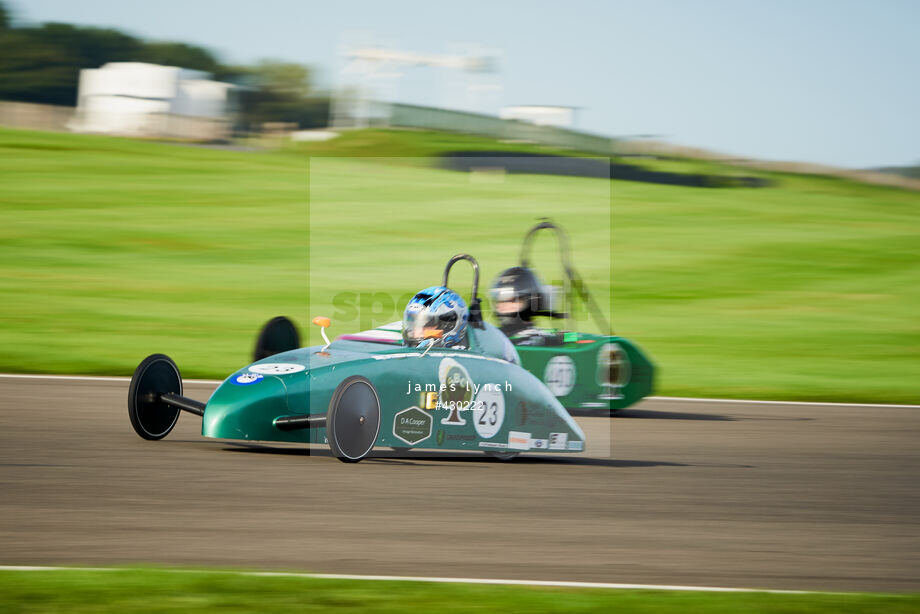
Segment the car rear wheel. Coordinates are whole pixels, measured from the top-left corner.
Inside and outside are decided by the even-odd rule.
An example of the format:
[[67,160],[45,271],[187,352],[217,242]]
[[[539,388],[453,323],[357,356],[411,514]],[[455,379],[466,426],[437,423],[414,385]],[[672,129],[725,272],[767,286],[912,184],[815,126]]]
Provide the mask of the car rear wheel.
[[282,352],[298,349],[300,345],[300,336],[298,330],[291,320],[283,316],[278,316],[267,322],[260,331],[254,350],[253,361],[255,362]]
[[153,354],[144,359],[137,367],[130,383],[128,397],[128,412],[131,423],[138,436],[148,440],[159,440],[166,436],[176,424],[181,409],[169,405],[160,399],[161,395],[169,393],[182,395],[182,379],[178,368],[172,359],[163,354]]
[[381,422],[381,415],[379,398],[373,385],[366,378],[359,376],[352,376],[343,381],[336,390],[332,398],[326,419],[327,439],[333,455],[343,462],[357,462],[366,457],[376,442]]

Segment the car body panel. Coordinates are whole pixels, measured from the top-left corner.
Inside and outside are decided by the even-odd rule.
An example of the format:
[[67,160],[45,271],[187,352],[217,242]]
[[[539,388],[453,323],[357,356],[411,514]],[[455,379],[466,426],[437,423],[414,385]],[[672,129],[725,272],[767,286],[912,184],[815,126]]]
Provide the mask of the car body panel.
[[569,409],[621,409],[633,404],[652,393],[654,384],[654,368],[651,362],[636,344],[622,337],[597,335],[586,333],[566,333],[564,342],[560,345],[522,345],[516,346],[523,367],[540,379],[557,398],[563,406]]
[[324,426],[283,431],[273,423],[282,416],[325,416],[337,386],[347,378],[358,375],[367,379],[375,387],[381,406],[381,423],[375,446],[456,450],[576,452],[584,449],[584,433],[542,382],[516,363],[517,355],[505,336],[495,327],[484,322],[481,328],[470,328],[469,349],[433,348],[427,352],[382,340],[356,341],[357,334],[333,341],[328,347],[317,346],[289,351],[256,362],[235,372],[220,385],[205,406],[201,432],[205,437],[323,444],[327,440]]

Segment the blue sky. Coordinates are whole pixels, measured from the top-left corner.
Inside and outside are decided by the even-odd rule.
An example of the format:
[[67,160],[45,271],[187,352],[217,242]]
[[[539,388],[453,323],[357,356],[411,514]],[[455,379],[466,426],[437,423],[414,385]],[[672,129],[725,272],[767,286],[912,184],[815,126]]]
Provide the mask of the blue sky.
[[[672,142],[765,159],[797,160],[855,167],[920,163],[920,2],[909,0],[851,2],[830,0],[589,2],[578,0],[551,2],[501,0],[446,3],[411,1],[371,1],[309,2],[289,0],[162,0],[140,3],[111,0],[6,0],[20,22],[56,21],[117,27],[147,38],[189,41],[210,48],[226,61],[249,62],[261,58],[276,58],[310,64],[318,68],[320,84],[328,86],[338,73],[340,45],[359,36],[416,53],[449,53],[465,42],[501,51],[501,95],[492,101],[497,104],[559,104],[579,107],[578,128],[608,135],[651,134]],[[442,106],[450,95],[444,74],[428,68],[407,69],[396,94],[401,101]]]

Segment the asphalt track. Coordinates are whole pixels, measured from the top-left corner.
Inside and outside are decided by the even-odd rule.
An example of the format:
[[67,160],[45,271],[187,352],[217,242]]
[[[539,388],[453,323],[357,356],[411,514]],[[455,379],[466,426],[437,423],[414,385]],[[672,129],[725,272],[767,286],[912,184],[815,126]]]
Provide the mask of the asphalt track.
[[[558,457],[529,454],[511,463],[492,462],[480,454],[381,453],[354,466],[338,462],[325,449],[202,439],[197,418],[184,413],[175,431],[164,441],[147,443],[133,434],[125,410],[127,381],[35,380],[0,377],[0,565],[94,565],[150,563],[343,573],[728,586],[782,589],[920,591],[920,408],[650,400],[616,418],[577,417],[589,438],[585,454]],[[185,394],[205,399],[214,385],[190,384]]]

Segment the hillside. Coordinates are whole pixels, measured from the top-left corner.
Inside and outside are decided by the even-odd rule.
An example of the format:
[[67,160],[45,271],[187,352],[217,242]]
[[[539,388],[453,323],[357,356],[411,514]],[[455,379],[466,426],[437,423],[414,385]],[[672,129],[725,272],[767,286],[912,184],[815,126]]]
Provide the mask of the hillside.
[[[221,377],[247,360],[258,325],[274,315],[286,314],[304,325],[312,315],[332,315],[335,335],[397,318],[404,294],[438,281],[446,258],[465,250],[481,260],[485,285],[500,269],[515,263],[522,235],[537,216],[551,216],[573,236],[575,263],[602,304],[611,305],[614,329],[640,343],[661,366],[661,394],[850,401],[915,402],[919,333],[916,323],[920,246],[917,229],[919,196],[914,192],[825,177],[758,173],[772,181],[771,187],[711,189],[540,175],[472,175],[435,168],[431,156],[444,151],[496,149],[556,153],[524,145],[427,133],[355,132],[326,143],[290,146],[278,151],[239,152],[96,137],[0,130],[0,159],[4,169],[0,233],[0,346],[0,371],[128,375],[143,356],[158,350],[173,355],[187,376]],[[737,172],[728,165],[697,161],[659,161],[722,174]],[[538,264],[553,278],[553,244],[537,245]],[[356,159],[372,154],[416,157],[411,160]],[[469,278],[458,277],[457,285],[464,290]]]

